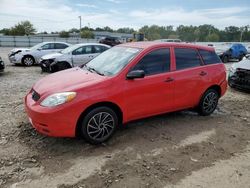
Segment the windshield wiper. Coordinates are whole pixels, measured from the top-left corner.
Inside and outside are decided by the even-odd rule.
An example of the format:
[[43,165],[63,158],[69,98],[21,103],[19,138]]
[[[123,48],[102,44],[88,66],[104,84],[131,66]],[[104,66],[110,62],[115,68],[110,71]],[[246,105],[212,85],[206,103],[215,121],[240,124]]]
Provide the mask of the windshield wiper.
[[88,71],[97,73],[98,74],[102,76],[103,76],[105,75],[94,68],[90,67],[88,67],[85,63],[84,67],[86,67]]

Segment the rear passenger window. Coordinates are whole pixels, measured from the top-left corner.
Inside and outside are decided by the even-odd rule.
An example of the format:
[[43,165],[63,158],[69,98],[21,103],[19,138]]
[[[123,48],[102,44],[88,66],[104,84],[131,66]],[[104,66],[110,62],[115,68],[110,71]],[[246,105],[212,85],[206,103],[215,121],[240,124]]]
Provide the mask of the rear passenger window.
[[94,48],[94,53],[101,53],[108,49],[107,47],[103,46],[93,46]]
[[60,43],[55,43],[55,49],[64,49],[68,47],[66,44]]
[[160,50],[156,50],[149,53],[141,59],[139,63],[132,69],[135,70],[144,70],[146,76],[149,75],[160,74],[158,73],[168,72],[170,69],[170,50],[168,49],[158,49]]
[[179,70],[180,70],[193,67],[197,67],[201,65],[200,57],[198,53],[195,49],[181,48],[175,48],[176,65],[176,69]]
[[221,63],[221,61],[217,54],[213,51],[201,50],[199,50],[199,52],[203,60],[206,65],[210,64],[214,64]]

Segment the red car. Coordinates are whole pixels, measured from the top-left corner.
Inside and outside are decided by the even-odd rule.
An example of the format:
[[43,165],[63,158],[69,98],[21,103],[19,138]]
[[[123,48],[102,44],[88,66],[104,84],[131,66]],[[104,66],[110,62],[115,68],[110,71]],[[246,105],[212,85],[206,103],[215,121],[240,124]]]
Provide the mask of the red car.
[[164,113],[186,109],[195,108],[202,115],[210,115],[216,108],[219,98],[225,94],[227,86],[226,71],[224,65],[216,54],[213,48],[209,47],[177,43],[140,42],[123,44],[112,48],[103,53],[82,67],[78,67],[63,71],[47,76],[36,83],[25,98],[25,103],[26,109],[30,122],[37,131],[48,136],[63,137],[72,137],[80,135],[92,144],[98,144],[104,142],[112,136],[118,126],[129,121]]

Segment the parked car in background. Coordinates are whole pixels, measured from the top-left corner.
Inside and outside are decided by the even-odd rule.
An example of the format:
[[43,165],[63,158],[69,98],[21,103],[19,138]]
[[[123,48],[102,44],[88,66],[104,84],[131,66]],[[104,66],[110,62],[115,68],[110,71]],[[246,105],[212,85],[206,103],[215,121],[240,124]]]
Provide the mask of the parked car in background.
[[4,62],[0,56],[0,72],[3,72],[5,68],[5,66]]
[[80,135],[92,144],[99,144],[109,139],[113,134],[119,125],[133,120],[160,114],[184,109],[195,108],[202,115],[210,115],[216,108],[219,98],[225,94],[227,86],[226,75],[226,70],[224,65],[216,54],[213,48],[210,47],[176,43],[137,42],[123,44],[112,48],[104,52],[89,62],[85,66],[70,69],[53,74],[43,78],[35,84],[25,98],[25,107],[30,121],[34,128],[41,133],[49,136],[64,137],[72,137]]
[[105,37],[103,38],[98,42],[104,44],[111,46],[113,46],[121,44],[121,43],[118,38],[114,37]]
[[43,56],[50,53],[58,52],[70,46],[71,45],[63,42],[44,42],[36,45],[31,48],[16,48],[12,50],[11,51],[8,56],[11,63],[16,64],[21,64],[26,66],[30,66],[39,63],[39,59]]
[[102,44],[94,43],[86,43],[82,44],[77,44],[69,47],[57,53],[50,54],[43,56],[40,60],[40,64],[42,71],[47,72],[55,72],[66,69],[85,64],[103,52],[110,48],[110,46]]
[[179,39],[159,39],[157,40],[154,41],[161,42],[183,42]]
[[237,44],[233,44],[230,48],[225,51],[219,51],[217,52],[222,61],[225,63],[229,62],[232,59],[238,59],[240,61],[242,60],[244,56],[248,53],[246,47],[243,45],[239,43],[235,43]]
[[234,63],[231,67],[229,71],[228,82],[229,86],[233,88],[236,88],[248,90],[250,91],[250,58],[248,55],[248,57],[243,59],[242,61],[238,63]]

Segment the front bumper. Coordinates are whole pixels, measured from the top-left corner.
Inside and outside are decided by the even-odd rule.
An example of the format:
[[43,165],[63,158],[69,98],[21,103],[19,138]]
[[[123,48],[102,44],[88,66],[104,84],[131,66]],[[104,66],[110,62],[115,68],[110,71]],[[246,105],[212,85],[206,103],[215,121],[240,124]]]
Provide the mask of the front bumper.
[[25,109],[27,113],[30,122],[35,129],[40,133],[48,136],[57,137],[75,137],[75,131],[78,118],[76,114],[75,114],[68,108],[66,108],[62,105],[53,108],[45,107],[40,106],[38,102],[34,101],[32,98],[32,93],[30,92],[25,98]]
[[238,71],[234,72],[234,73],[230,71],[229,73],[228,80],[230,86],[233,87],[241,89],[250,91],[250,70],[244,72]]
[[10,63],[15,64],[21,64],[22,62],[22,57],[19,55],[8,55],[8,60],[9,58]]

